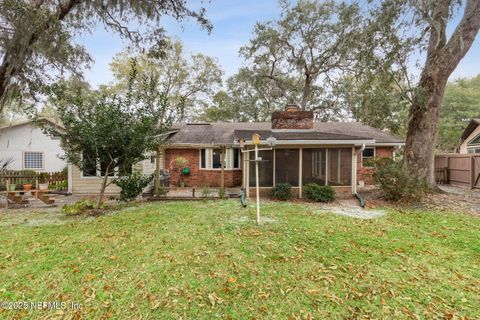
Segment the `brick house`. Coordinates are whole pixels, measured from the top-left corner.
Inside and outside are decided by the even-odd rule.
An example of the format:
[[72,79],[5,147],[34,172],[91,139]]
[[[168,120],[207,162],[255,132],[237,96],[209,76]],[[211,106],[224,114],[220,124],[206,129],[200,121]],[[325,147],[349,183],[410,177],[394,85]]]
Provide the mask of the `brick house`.
[[[357,122],[341,123],[322,123],[313,121],[313,113],[299,110],[295,107],[289,106],[286,111],[280,111],[272,113],[272,122],[254,123],[187,123],[175,124],[167,141],[160,151],[159,168],[171,172],[170,184],[178,187],[180,180],[180,171],[173,169],[176,158],[181,157],[187,160],[186,167],[190,168],[190,174],[184,176],[185,185],[189,187],[218,187],[222,185],[222,174],[224,187],[244,187],[250,195],[254,192],[255,181],[253,153],[243,151],[253,148],[252,135],[257,133],[260,137],[260,148],[267,148],[267,139],[272,136],[277,140],[273,149],[260,151],[259,156],[263,159],[259,164],[259,183],[262,194],[267,194],[273,185],[280,182],[289,182],[297,196],[301,196],[302,185],[313,182],[323,185],[327,184],[335,188],[337,193],[350,194],[356,192],[357,185],[371,184],[369,160],[375,157],[393,157],[394,149],[404,145],[404,140],[390,134]],[[99,188],[92,186],[92,180],[88,180],[89,187],[85,189],[78,169],[73,171],[74,179],[73,193],[87,193]],[[153,156],[135,166],[145,173],[155,172],[156,160]],[[110,186],[106,193],[118,193],[116,186]]]

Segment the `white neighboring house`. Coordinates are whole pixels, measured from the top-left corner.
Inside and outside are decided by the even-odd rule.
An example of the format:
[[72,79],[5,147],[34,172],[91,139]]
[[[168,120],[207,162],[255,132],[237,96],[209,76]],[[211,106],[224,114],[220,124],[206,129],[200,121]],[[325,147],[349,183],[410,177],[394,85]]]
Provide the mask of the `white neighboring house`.
[[[26,121],[1,127],[0,128],[0,159],[6,160],[11,158],[13,161],[8,167],[9,170],[33,170],[39,172],[56,172],[61,171],[67,166],[67,162],[60,158],[64,153],[60,145],[60,139],[47,135],[32,121]],[[41,118],[40,121],[47,125],[61,128],[61,126],[46,118]]]

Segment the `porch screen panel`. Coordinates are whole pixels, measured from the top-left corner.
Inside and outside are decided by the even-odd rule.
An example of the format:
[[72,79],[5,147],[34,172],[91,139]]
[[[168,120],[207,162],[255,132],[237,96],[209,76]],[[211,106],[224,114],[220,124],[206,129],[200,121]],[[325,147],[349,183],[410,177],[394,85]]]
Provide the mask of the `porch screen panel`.
[[286,182],[296,187],[299,185],[299,149],[277,149],[275,152],[276,156],[275,169],[275,183],[282,183]]
[[303,149],[302,162],[302,184],[304,185],[310,183],[316,183],[320,185],[325,185],[326,173],[326,148],[316,148],[314,149]]
[[[269,160],[265,161],[259,162],[259,187],[273,187],[273,150],[265,150],[263,151],[259,151],[259,156],[264,160]],[[256,183],[255,178],[255,162],[251,161],[249,164],[249,184],[254,187]],[[250,160],[254,160],[254,152],[250,152]]]
[[336,148],[334,149],[329,149],[328,152],[329,156],[328,163],[329,176],[328,177],[328,184],[334,186],[347,186],[351,185],[352,165],[352,148]]

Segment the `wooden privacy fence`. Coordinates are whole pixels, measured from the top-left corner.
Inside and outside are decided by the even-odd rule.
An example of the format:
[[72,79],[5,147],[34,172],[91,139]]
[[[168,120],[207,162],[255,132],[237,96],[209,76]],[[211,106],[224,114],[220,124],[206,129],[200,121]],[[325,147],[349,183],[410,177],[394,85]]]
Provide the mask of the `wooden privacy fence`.
[[50,190],[68,190],[68,179],[67,172],[50,172],[30,173],[22,171],[7,171],[0,174],[0,190],[6,190],[7,184],[8,183],[17,185],[16,189],[22,189],[22,184],[32,184],[33,188],[35,188],[37,183],[48,183]]
[[480,154],[439,154],[435,156],[435,179],[438,184],[450,184],[463,187],[472,188],[480,188]]

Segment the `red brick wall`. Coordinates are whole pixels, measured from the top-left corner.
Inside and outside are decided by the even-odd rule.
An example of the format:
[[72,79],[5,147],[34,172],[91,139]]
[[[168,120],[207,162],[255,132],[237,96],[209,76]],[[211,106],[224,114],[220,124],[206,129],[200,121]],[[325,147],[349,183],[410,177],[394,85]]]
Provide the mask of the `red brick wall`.
[[[356,148],[357,156],[357,184],[359,180],[360,181],[364,181],[365,185],[369,185],[373,184],[373,179],[371,175],[373,170],[372,168],[366,168],[362,167],[362,156],[360,150],[360,148]],[[375,153],[376,157],[393,157],[394,147],[376,147]]]
[[[185,157],[188,161],[187,165],[191,170],[190,175],[184,177],[185,185],[191,187],[203,187],[201,186],[219,187],[221,183],[221,170],[218,169],[212,170],[199,169],[199,149],[167,149],[165,153],[165,169],[171,172],[170,184],[173,186],[178,186],[180,181],[180,172],[175,172],[171,169],[171,165],[176,157]],[[224,170],[224,179],[225,187],[232,187],[241,186],[242,182],[242,171],[237,169],[235,170]]]
[[[191,174],[184,179],[186,186],[202,187],[207,185],[213,187],[219,187],[221,182],[221,171],[217,169],[215,170],[207,170],[199,168],[199,149],[167,149],[165,157],[165,169],[170,171],[172,175],[171,180],[171,186],[179,186],[180,176],[179,172],[173,172],[170,167],[173,159],[180,156],[185,158],[189,161],[187,165],[191,170]],[[373,183],[371,175],[373,169],[369,168],[363,168],[361,162],[361,157],[360,148],[356,148],[357,156],[357,181],[365,181],[366,186]],[[241,186],[242,182],[242,171],[237,169],[237,170],[224,170],[225,187],[232,187]],[[393,147],[376,147],[376,157],[392,157],[394,149]]]

